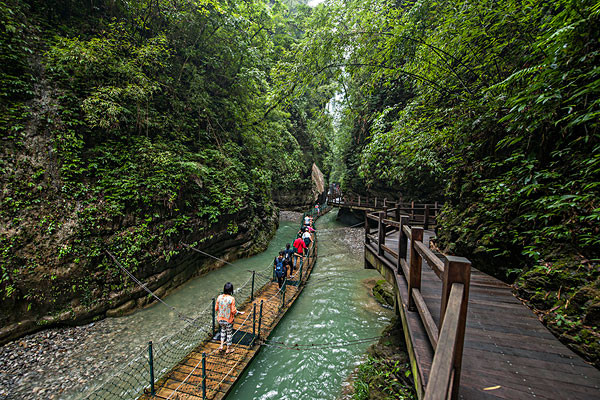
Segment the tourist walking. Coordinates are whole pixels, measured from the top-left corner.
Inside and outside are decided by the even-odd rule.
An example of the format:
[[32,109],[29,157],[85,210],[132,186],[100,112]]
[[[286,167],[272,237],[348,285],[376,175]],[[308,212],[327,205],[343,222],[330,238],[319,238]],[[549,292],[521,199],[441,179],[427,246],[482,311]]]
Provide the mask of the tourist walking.
[[311,243],[313,242],[312,236],[309,230],[310,227],[306,227],[303,234],[302,233],[302,238],[304,242],[307,249],[309,248]]
[[215,309],[216,318],[220,326],[220,334],[221,344],[218,350],[223,351],[225,342],[227,347],[226,354],[231,354],[234,350],[230,348],[232,344],[233,334],[233,321],[236,314],[244,314],[244,312],[238,311],[235,306],[235,299],[233,296],[233,286],[231,282],[227,282],[224,286],[223,293],[216,298]]
[[306,246],[303,239],[299,235],[297,239],[293,242],[294,252],[294,259],[293,263],[294,268],[296,268],[298,261],[298,259],[302,259],[303,258],[304,250]]
[[304,225],[306,226],[310,226],[311,224],[311,217],[307,215],[304,218]]
[[294,252],[295,251],[290,248],[291,244],[287,242],[286,247],[284,251],[284,263],[289,272],[289,275],[292,276],[293,270],[294,269],[293,264],[293,256]]
[[274,272],[275,276],[277,279],[280,290],[286,277],[287,271],[286,265],[284,263],[284,251],[280,251],[278,256],[274,259]]

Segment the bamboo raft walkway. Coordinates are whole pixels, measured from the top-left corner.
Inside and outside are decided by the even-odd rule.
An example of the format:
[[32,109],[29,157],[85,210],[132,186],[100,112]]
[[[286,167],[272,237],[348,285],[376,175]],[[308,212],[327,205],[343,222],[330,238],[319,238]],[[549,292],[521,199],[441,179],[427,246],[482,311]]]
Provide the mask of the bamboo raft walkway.
[[219,400],[225,398],[237,380],[261,348],[261,340],[266,339],[300,294],[317,260],[317,242],[315,233],[315,241],[310,245],[307,265],[300,266],[305,270],[296,268],[293,276],[287,278],[283,291],[279,289],[277,281],[268,283],[257,293],[253,300],[241,305],[238,310],[246,313],[242,315],[236,315],[233,326],[234,332],[232,348],[234,352],[228,355],[217,350],[220,345],[220,338],[217,332],[208,340],[198,346],[157,382],[155,395],[146,394],[139,399],[183,400],[202,399]]

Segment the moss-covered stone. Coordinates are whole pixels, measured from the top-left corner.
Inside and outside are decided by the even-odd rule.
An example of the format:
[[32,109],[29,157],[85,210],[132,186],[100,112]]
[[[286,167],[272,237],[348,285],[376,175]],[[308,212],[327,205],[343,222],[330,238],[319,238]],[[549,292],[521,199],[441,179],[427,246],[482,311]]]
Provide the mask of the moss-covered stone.
[[564,255],[552,262],[548,261],[543,262],[531,268],[520,276],[515,283],[515,287],[519,296],[526,300],[527,304],[539,313],[547,327],[566,345],[587,360],[600,367],[600,274],[598,266],[586,260],[582,261],[579,257],[571,257]]
[[378,280],[372,290],[373,294],[379,303],[387,307],[394,307],[394,295],[393,288],[387,281],[383,280]]

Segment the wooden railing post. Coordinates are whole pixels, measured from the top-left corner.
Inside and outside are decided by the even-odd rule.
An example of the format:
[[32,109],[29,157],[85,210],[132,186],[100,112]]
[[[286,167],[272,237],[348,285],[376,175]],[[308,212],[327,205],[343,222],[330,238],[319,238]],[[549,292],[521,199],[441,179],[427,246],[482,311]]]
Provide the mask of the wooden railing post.
[[426,204],[425,207],[424,224],[424,228],[425,230],[429,229],[429,220],[430,210],[429,208],[430,206]]
[[383,207],[385,208],[387,205],[387,198],[384,198],[383,201]]
[[362,205],[361,204],[361,197],[362,196],[358,195],[358,206]]
[[412,291],[421,288],[421,268],[422,262],[420,254],[417,251],[415,244],[416,241],[423,242],[423,228],[419,227],[411,227],[410,263],[408,281],[409,295],[409,311],[415,311],[416,307]]
[[[471,264],[469,260],[462,257],[446,256],[443,275],[442,292],[442,297],[440,309],[440,327],[443,321],[446,310],[451,288],[453,283],[463,283],[465,286],[465,290],[463,298],[468,298],[468,293],[470,278],[470,272]],[[466,301],[464,305],[466,308]]]
[[[400,204],[401,203],[397,202],[395,204],[395,220],[400,222],[401,221],[400,212]],[[399,227],[400,232],[402,232],[402,227],[400,224],[400,229]],[[401,234],[402,236],[402,233],[400,233]]]
[[462,257],[446,256],[443,276],[442,291],[442,298],[440,310],[440,321],[439,326],[442,327],[453,283],[464,283],[464,288],[460,312],[459,322],[457,332],[453,364],[454,370],[454,377],[451,399],[458,399],[458,392],[460,384],[460,375],[462,360],[467,313],[469,292],[471,263],[468,259]]
[[375,199],[374,208],[377,208],[378,201],[378,197],[376,195]]
[[382,247],[383,244],[385,244],[385,225],[383,221],[383,212],[379,212],[378,214],[379,218],[378,223],[378,255],[382,256],[384,255],[384,251]]
[[412,201],[411,204],[411,218],[414,222],[415,219],[415,216],[414,201]]
[[398,262],[397,260],[398,273],[403,273],[401,265],[401,259],[406,259],[408,243],[408,238],[403,229],[403,226],[408,226],[408,216],[399,217],[399,228],[398,251]]

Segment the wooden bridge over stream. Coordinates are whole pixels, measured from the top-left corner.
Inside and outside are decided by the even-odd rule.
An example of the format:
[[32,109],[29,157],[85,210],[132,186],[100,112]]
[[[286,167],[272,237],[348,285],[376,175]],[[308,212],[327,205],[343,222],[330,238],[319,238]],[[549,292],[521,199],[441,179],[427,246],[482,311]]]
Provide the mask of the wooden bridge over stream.
[[465,258],[444,255],[431,249],[429,244],[434,232],[424,228],[434,224],[439,209],[437,205],[396,204],[383,200],[352,200],[339,196],[332,203],[341,207],[357,208],[365,210],[365,236],[364,255],[366,268],[376,268],[395,289],[397,311],[401,317],[417,392],[420,399],[434,400],[449,399],[600,399],[600,372],[559,342],[538,319],[532,311],[515,298],[510,286],[478,270]]

